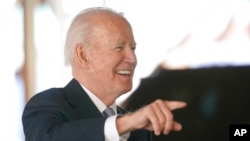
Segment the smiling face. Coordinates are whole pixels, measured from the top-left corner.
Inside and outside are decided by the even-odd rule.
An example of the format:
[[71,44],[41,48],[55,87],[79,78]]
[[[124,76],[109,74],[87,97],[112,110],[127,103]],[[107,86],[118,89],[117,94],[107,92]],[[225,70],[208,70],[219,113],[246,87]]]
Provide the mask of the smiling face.
[[103,15],[93,22],[98,25],[92,30],[91,38],[92,44],[91,48],[86,50],[86,54],[88,70],[83,79],[85,86],[100,97],[99,95],[104,95],[108,96],[112,95],[116,98],[132,89],[132,80],[134,72],[137,62],[135,51],[136,44],[133,35],[132,30],[128,22],[124,19],[120,17],[107,15]]

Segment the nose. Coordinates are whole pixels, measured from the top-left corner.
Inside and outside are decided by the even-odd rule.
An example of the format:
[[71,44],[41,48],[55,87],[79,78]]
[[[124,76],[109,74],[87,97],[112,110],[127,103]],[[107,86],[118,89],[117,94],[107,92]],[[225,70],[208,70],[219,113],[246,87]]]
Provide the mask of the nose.
[[130,63],[134,64],[135,67],[137,63],[137,59],[134,48],[129,47],[126,49],[125,56],[125,61]]

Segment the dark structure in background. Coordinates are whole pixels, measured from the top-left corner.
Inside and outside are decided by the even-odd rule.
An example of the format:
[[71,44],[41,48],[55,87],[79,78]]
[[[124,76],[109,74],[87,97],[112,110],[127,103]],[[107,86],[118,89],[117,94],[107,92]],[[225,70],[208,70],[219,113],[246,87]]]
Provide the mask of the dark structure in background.
[[175,119],[183,124],[183,130],[180,132],[172,132],[166,136],[162,135],[157,137],[156,136],[152,137],[154,141],[229,141],[229,124],[250,124],[250,66],[243,66],[241,67],[224,67],[183,70],[164,70],[159,68],[151,77],[142,80],[141,84],[135,92],[123,103],[123,107],[129,111],[133,111],[144,105],[145,105],[159,98],[169,100],[180,100],[185,101],[189,104],[185,109],[181,109],[174,111]]

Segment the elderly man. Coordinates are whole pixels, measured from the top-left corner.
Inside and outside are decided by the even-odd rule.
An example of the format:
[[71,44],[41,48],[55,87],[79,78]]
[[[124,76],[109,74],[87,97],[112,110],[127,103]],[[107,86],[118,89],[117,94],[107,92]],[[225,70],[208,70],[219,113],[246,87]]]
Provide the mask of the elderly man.
[[[82,11],[74,18],[67,35],[65,49],[66,62],[71,65],[72,69],[73,78],[69,84],[63,88],[52,88],[35,95],[26,105],[23,115],[23,124],[26,141],[118,141],[122,140],[135,141],[147,141],[151,140],[150,130],[157,135],[162,133],[167,134],[172,130],[178,131],[182,128],[180,124],[173,119],[172,110],[185,107],[186,103],[183,102],[158,100],[133,113],[128,113],[120,107],[115,104],[115,101],[118,97],[132,89],[132,79],[137,62],[135,53],[136,45],[131,27],[128,21],[121,15],[110,9],[104,8],[91,8]],[[106,112],[108,107],[111,112]]]

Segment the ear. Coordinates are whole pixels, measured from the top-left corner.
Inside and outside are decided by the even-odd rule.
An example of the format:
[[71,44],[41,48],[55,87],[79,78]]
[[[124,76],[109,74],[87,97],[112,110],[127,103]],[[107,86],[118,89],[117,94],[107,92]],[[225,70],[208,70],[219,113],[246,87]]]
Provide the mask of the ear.
[[77,62],[82,66],[80,67],[87,67],[88,61],[87,53],[85,48],[84,48],[82,44],[77,44],[75,50],[75,54]]

